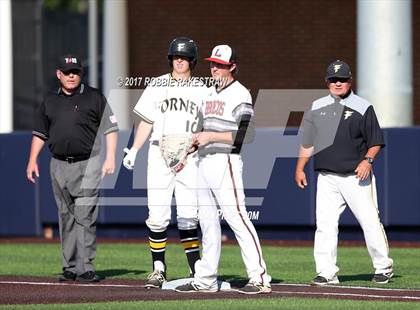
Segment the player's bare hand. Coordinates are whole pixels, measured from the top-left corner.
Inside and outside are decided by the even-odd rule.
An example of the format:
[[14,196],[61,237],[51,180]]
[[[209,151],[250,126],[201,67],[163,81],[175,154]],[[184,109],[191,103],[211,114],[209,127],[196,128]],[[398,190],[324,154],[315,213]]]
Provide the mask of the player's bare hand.
[[198,146],[204,146],[211,142],[211,137],[212,133],[210,132],[201,132],[194,135],[194,143]]
[[307,186],[307,181],[305,172],[302,170],[297,170],[295,173],[295,179],[297,186],[303,189]]
[[102,178],[106,175],[113,174],[115,170],[115,160],[113,159],[109,159],[107,158],[104,162],[102,168]]
[[358,178],[362,181],[367,179],[368,178],[370,174],[372,169],[372,165],[366,160],[362,160],[359,164],[355,170],[356,176]]
[[38,166],[36,162],[31,162],[31,160],[28,164],[26,172],[27,172],[27,178],[30,182],[35,183],[36,181],[34,175],[34,173],[36,177],[39,178],[39,170]]

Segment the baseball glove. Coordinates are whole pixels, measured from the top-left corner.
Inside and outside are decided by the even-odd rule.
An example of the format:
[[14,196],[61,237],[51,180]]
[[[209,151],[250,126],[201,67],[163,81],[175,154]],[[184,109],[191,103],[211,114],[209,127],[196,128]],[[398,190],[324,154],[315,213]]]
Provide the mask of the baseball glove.
[[187,160],[187,156],[197,150],[197,146],[193,144],[193,138],[191,134],[171,134],[167,135],[163,135],[159,143],[161,153],[167,165],[170,169],[176,173],[180,171],[185,167]]

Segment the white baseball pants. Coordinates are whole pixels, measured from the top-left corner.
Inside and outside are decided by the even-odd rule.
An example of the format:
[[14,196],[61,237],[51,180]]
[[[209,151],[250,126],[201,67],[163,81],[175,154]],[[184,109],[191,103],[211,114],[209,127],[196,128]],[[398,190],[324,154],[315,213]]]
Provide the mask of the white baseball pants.
[[226,154],[214,154],[199,158],[198,178],[199,216],[202,235],[202,259],[196,262],[194,283],[200,288],[214,288],[217,283],[217,274],[221,251],[221,235],[220,222],[217,206],[218,204],[228,224],[233,231],[238,242],[249,279],[256,282],[269,285],[271,278],[267,273],[258,236],[252,223],[249,219],[246,211],[242,177],[242,168],[243,164],[240,155]]
[[384,273],[392,271],[393,260],[388,256],[389,250],[386,235],[379,217],[379,211],[377,205],[377,199],[375,179],[372,173],[370,178],[364,181],[360,181],[355,175],[343,175],[331,173],[319,173],[318,177],[316,203],[316,223],[317,227],[315,235],[314,254],[317,274],[330,280],[339,270],[336,264],[337,258],[338,230],[339,217],[348,205],[363,230],[366,244],[375,269],[375,273]]
[[146,224],[152,231],[159,232],[166,230],[171,220],[171,204],[174,191],[176,200],[177,210],[177,220],[178,228],[184,230],[195,229],[198,225],[198,203],[196,190],[197,184],[197,157],[192,155],[188,157],[186,166],[181,171],[176,174],[171,171],[167,166],[160,152],[159,146],[150,143],[148,158],[147,185],[149,215]]

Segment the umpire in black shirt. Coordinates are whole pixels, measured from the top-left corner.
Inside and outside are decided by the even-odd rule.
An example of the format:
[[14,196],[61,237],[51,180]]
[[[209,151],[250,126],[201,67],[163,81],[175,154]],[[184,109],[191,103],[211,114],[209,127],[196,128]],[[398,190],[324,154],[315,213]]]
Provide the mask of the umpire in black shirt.
[[372,167],[375,158],[384,144],[383,136],[372,105],[366,100],[358,96],[351,91],[352,76],[349,65],[339,59],[327,67],[326,82],[330,94],[313,102],[310,110],[304,115],[304,132],[300,155],[296,167],[295,180],[298,186],[304,189],[307,185],[304,167],[314,153],[314,168],[318,172],[316,202],[316,224],[317,228],[315,233],[314,254],[317,276],[313,279],[312,284],[316,285],[339,284],[337,260],[338,226],[340,216],[347,206],[351,209],[362,228],[375,273],[371,280],[377,284],[386,284],[393,275],[393,261],[389,256],[389,250],[386,236],[382,225],[380,221],[377,203],[375,179]]
[[[61,241],[63,273],[58,280],[63,281],[97,282],[101,278],[96,274],[93,262],[96,255],[96,223],[98,212],[97,206],[100,180],[104,175],[113,173],[115,168],[115,154],[118,128],[116,120],[104,96],[96,89],[81,83],[81,78],[83,71],[80,59],[74,55],[67,55],[60,58],[56,73],[60,86],[56,92],[49,94],[37,110],[35,117],[35,125],[27,170],[27,179],[35,184],[35,176],[39,178],[39,169],[37,163],[37,158],[46,141],[53,156],[50,165],[51,177],[54,195],[58,208],[60,237]],[[101,169],[99,152],[102,134],[106,136],[106,157]]]

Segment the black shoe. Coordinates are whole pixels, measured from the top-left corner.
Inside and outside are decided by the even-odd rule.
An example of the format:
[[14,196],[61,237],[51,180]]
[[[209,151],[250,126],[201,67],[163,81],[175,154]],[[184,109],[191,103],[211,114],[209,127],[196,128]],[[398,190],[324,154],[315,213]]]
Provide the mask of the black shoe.
[[393,273],[391,272],[388,273],[378,274],[373,275],[372,281],[378,284],[387,284],[393,275]]
[[333,278],[329,279],[326,278],[322,276],[317,276],[311,281],[311,285],[315,285],[320,286],[332,284],[339,284],[339,281],[337,276],[335,275]]
[[96,274],[97,273],[93,271],[89,271],[77,276],[76,280],[80,282],[90,283],[91,282],[98,282],[101,280],[100,276]]
[[247,294],[264,294],[271,293],[272,291],[271,287],[269,284],[263,285],[265,284],[259,283],[251,280],[243,287],[238,289],[239,294],[240,293]]
[[76,273],[67,270],[65,271],[64,271],[62,275],[60,275],[58,280],[61,282],[66,281],[72,281],[76,280],[76,276],[77,277]]
[[213,288],[202,289],[197,287],[193,282],[192,282],[181,285],[175,288],[175,291],[178,292],[185,293],[202,292],[209,293],[213,293],[218,291],[218,289],[217,287]]

